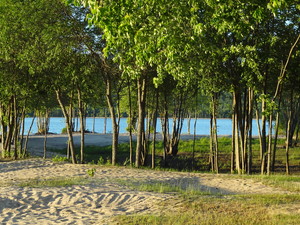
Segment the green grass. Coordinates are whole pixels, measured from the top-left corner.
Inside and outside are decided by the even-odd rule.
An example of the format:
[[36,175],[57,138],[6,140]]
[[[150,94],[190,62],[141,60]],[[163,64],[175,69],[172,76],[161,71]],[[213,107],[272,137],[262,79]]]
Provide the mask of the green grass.
[[89,183],[90,182],[88,179],[84,178],[78,178],[74,177],[72,178],[62,178],[44,179],[32,179],[22,182],[18,183],[17,185],[21,187],[30,187],[34,188],[49,187],[64,187],[76,185],[84,185]]
[[53,160],[51,161],[56,162],[70,162],[70,160],[66,157],[61,156],[57,155],[51,159]]
[[[94,164],[109,165],[111,162],[111,155],[112,147],[110,146],[86,146],[84,155],[86,164],[87,163]],[[118,162],[120,162],[120,165],[124,165],[125,160],[126,161],[128,162],[129,152],[129,144],[127,143],[120,143],[119,146],[117,158]],[[50,151],[55,152],[61,154],[66,154],[66,149],[50,149]],[[79,157],[80,147],[75,147],[75,152],[77,156],[78,159]]]
[[[164,203],[161,215],[136,215],[118,216],[114,218],[114,222],[118,224],[137,224],[142,225],[146,224],[177,225],[185,224],[189,225],[204,224],[237,224],[254,225],[265,224],[269,225],[286,224],[298,224],[300,217],[296,210],[292,211],[281,210],[288,204],[299,204],[299,196],[279,195],[247,195],[245,196],[233,196],[229,199],[211,196],[212,197],[195,197],[189,200],[184,201],[182,205],[178,209],[166,206],[172,205],[172,201]],[[164,206],[167,210],[163,210]]]
[[159,181],[151,181],[131,180],[119,179],[114,181],[121,185],[122,185],[134,190],[150,192],[163,193],[173,193],[180,194],[180,196],[187,197],[207,195],[211,195],[211,193],[202,191],[200,190],[195,186],[191,184],[187,186],[183,186],[183,185],[184,184],[179,181],[175,183],[171,184],[165,182]]
[[[192,158],[192,150],[193,142],[192,140],[180,141],[179,146],[179,151],[177,156],[167,156],[167,166],[165,166],[162,159],[163,145],[161,141],[156,142],[156,165],[158,169],[164,169],[182,171],[193,171],[210,172],[210,166],[209,161],[210,149],[209,138],[201,138],[196,140],[195,149],[195,159]],[[87,146],[85,149],[85,159],[86,163],[105,165],[109,165],[111,162],[111,146],[106,146],[102,147],[96,146]],[[218,139],[219,147],[219,169],[220,173],[230,173],[231,155],[231,137],[221,137]],[[300,173],[300,147],[290,148],[290,170],[292,174]],[[117,157],[118,165],[129,165],[129,143],[123,143],[119,145]],[[279,147],[276,152],[276,157],[275,170],[276,174],[281,174],[285,173],[285,149]],[[253,173],[260,173],[260,155],[259,150],[260,148],[258,139],[252,139],[253,157]],[[62,154],[66,153],[65,149],[56,150],[50,149],[53,151]],[[284,140],[279,138],[278,145],[284,145]],[[151,156],[149,156],[146,162],[146,165],[150,165]],[[133,149],[133,153],[135,156],[135,151],[136,143],[134,143]],[[79,159],[79,148],[76,148],[76,153]],[[151,142],[148,150],[152,149]]]
[[260,181],[264,184],[278,188],[282,189],[283,190],[294,192],[300,192],[300,178],[299,176],[295,176],[277,175],[273,175],[269,176],[249,176],[255,180]]
[[[180,182],[176,184],[167,184],[156,181],[152,182],[146,181],[138,181],[118,180],[119,183],[140,191],[147,191],[163,193],[175,192],[176,196],[180,198],[182,204],[176,208],[174,203],[170,199],[162,203],[161,208],[161,214],[157,215],[140,215],[142,214],[117,216],[113,219],[116,224],[135,224],[144,225],[148,224],[171,225],[179,225],[183,224],[187,225],[206,224],[226,224],[265,225],[280,225],[299,224],[300,219],[300,215],[298,211],[300,203],[300,196],[297,192],[292,194],[254,194],[232,195],[216,195],[209,193],[197,192],[196,187],[186,188],[181,187]],[[248,179],[253,179],[259,181],[268,182],[265,184],[279,187],[287,187],[294,183],[298,185],[300,177],[294,176],[259,176],[242,176]],[[286,190],[299,190],[293,188]]]

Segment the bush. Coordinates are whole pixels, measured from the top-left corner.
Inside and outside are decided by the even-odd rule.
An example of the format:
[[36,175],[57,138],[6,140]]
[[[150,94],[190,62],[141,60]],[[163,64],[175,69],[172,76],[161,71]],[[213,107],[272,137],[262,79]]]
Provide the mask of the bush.
[[63,134],[67,134],[67,129],[68,128],[64,127],[61,132]]
[[53,160],[51,161],[56,162],[69,162],[70,160],[66,157],[61,156],[57,155],[51,159]]

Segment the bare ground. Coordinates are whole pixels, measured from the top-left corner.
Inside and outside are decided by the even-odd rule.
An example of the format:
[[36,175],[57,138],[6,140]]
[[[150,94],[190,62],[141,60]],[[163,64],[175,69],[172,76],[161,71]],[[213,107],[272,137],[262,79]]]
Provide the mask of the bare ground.
[[[110,167],[86,165],[74,165],[67,163],[55,163],[50,160],[44,160],[40,158],[31,158],[31,159],[7,162],[0,162],[0,224],[110,224],[111,217],[116,215],[138,213],[161,213],[160,204],[167,200],[173,200],[173,204],[168,207],[176,208],[180,206],[180,201],[173,193],[165,194],[150,192],[135,191],[115,181],[120,180],[125,181],[160,182],[177,185],[186,188],[192,186],[196,189],[203,191],[226,196],[237,194],[255,194],[288,193],[249,179],[241,179],[231,175],[199,174],[183,172],[171,172],[136,169],[132,169],[124,167]],[[63,187],[44,187],[40,188],[24,187],[18,187],[18,183],[32,179],[42,180],[62,177],[93,179],[93,183]],[[30,154],[38,156],[42,155],[43,137],[31,137],[29,144]],[[111,135],[87,135],[87,143],[94,145],[106,145],[111,143]],[[59,148],[66,146],[66,136],[60,135],[53,135],[48,138],[48,147]],[[86,172],[92,168],[96,168],[95,176],[90,178]],[[129,137],[121,136],[121,141],[127,141]]]

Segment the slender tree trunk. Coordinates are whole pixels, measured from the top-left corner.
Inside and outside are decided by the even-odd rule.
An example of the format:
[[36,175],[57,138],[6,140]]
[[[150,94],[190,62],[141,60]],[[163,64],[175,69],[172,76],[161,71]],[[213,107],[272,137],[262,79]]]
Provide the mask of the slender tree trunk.
[[217,128],[217,124],[216,115],[215,115],[213,120],[214,126],[213,124],[214,128],[214,147],[215,145],[214,151],[215,149],[214,154],[214,171],[217,173],[219,173],[218,156],[219,154],[218,145],[218,141]]
[[264,99],[262,102],[262,125],[261,148],[261,153],[262,157],[261,164],[261,174],[263,174],[265,173],[266,165],[266,116],[264,114],[266,110],[266,103]]
[[195,100],[195,104],[194,119],[194,125],[193,140],[192,155],[192,170],[196,169],[195,168],[195,150],[196,140],[196,136],[197,120],[197,112],[198,98],[197,98],[198,96],[196,92]]
[[187,124],[188,134],[191,134],[190,128],[191,126],[190,127],[191,123],[191,113],[188,113],[188,119]]
[[14,122],[12,109],[13,107],[13,98],[11,98],[11,100],[9,104],[7,112],[7,116],[8,126],[7,125],[8,130],[6,136],[5,142],[4,149],[8,156],[11,157],[11,143],[13,138],[13,134],[14,128],[13,130],[14,125],[13,122]]
[[275,164],[276,156],[277,142],[278,138],[279,126],[279,111],[277,111],[276,114],[275,128],[275,132],[274,143],[273,147],[272,162],[272,166],[271,171],[274,172],[275,170]]
[[287,124],[286,137],[286,174],[288,175],[290,174],[289,165],[289,150],[292,139],[290,136],[291,134],[291,126],[293,115],[293,90],[291,90],[290,102],[290,106],[288,120]]
[[232,148],[231,153],[231,174],[233,174],[235,170],[234,166],[235,164],[235,118],[236,116],[234,112],[235,105],[234,104],[234,99],[233,101],[233,106],[232,121],[232,140],[231,144]]
[[75,164],[77,163],[75,152],[73,137],[72,130],[72,125],[70,121],[70,117],[64,104],[63,103],[61,98],[61,94],[59,90],[56,90],[56,96],[59,104],[61,108],[65,118],[66,123],[66,127],[69,141],[70,152],[71,152],[72,163]]
[[248,93],[249,96],[248,100],[249,104],[248,109],[248,131],[247,129],[248,137],[248,142],[247,140],[248,146],[247,163],[247,173],[250,174],[251,174],[252,170],[252,128],[253,116],[254,96],[254,92],[252,88],[249,88]]
[[1,137],[1,145],[2,157],[5,157],[5,141],[7,132],[7,128],[4,118],[5,110],[3,105],[1,103],[0,106],[0,110],[1,126],[2,130]]
[[213,116],[211,112],[210,123],[210,159],[209,157],[210,168],[213,173],[214,170],[214,151],[213,136]]
[[164,148],[163,152],[163,156],[164,168],[167,164],[166,158],[167,154],[167,153],[169,146],[169,124],[168,111],[167,98],[165,93],[164,96],[164,108],[163,115],[161,117],[162,130],[163,144]]
[[[287,135],[286,142],[286,155],[285,153],[286,159],[286,173],[288,176],[290,172],[289,169],[289,154],[290,140],[288,136],[290,132],[291,122],[291,117],[290,118],[289,116],[287,129],[286,131]],[[292,112],[290,110],[290,116],[291,116]]]
[[273,122],[273,117],[272,112],[269,117],[269,138],[268,143],[267,160],[267,175],[270,175],[271,169],[271,162],[272,154],[271,156],[272,150],[272,133],[273,127],[272,120]]
[[217,100],[217,93],[214,93],[212,97],[211,108],[212,111],[211,116],[211,120],[210,124],[211,128],[210,127],[211,133],[211,138],[210,136],[211,142],[211,170],[214,172],[218,173],[219,169],[218,168],[218,147],[217,128],[216,114]]
[[262,153],[261,149],[262,151],[262,136],[261,132],[260,119],[258,108],[257,103],[256,105],[256,118],[258,131],[258,135],[260,144],[260,161],[261,161],[263,157]]
[[136,157],[136,167],[140,167],[142,162],[141,163],[141,159],[143,148],[144,148],[143,143],[144,138],[143,137],[144,133],[144,129],[145,109],[145,105],[146,89],[145,84],[146,86],[146,82],[145,78],[139,78],[137,82],[138,94],[138,121],[137,138]]
[[21,132],[20,145],[20,157],[24,158],[23,147],[24,138],[25,126],[25,116],[26,104],[26,100],[25,102],[25,106],[23,108],[21,118],[22,128]]
[[45,115],[45,122],[44,137],[44,154],[43,158],[45,159],[46,158],[47,146],[47,140],[48,126],[49,112],[50,111],[46,110]]
[[30,127],[27,134],[25,141],[23,153],[23,157],[25,157],[27,154],[27,148],[29,136],[31,131],[36,117],[34,116],[30,125]]
[[179,146],[181,132],[184,120],[184,116],[183,101],[183,96],[182,93],[178,101],[174,105],[175,108],[173,114],[173,124],[172,135],[169,146],[168,150],[168,154],[170,154],[174,156],[176,156],[178,152],[178,144]]
[[13,121],[14,127],[14,155],[14,159],[17,159],[18,157],[18,138],[19,134],[18,123],[18,115],[17,98],[15,94],[14,96],[14,112],[13,116],[14,122]]
[[158,104],[159,104],[158,102],[159,98],[158,89],[156,89],[156,96],[155,107],[155,111],[153,115],[153,138],[152,155],[152,169],[156,168],[155,167],[155,160],[156,144],[156,133],[157,125],[158,109]]
[[133,127],[132,122],[132,109],[131,92],[131,83],[128,77],[128,92],[129,108],[129,119],[128,117],[129,121],[129,141],[130,147],[129,152],[130,156],[129,154],[130,165],[132,166],[133,164],[133,142],[132,131]]
[[[247,152],[247,148],[248,130],[248,103],[248,94],[246,89],[244,92],[244,98],[243,100],[240,105],[241,106],[239,110],[239,127],[240,133],[241,157],[241,161],[242,173],[245,173],[246,169]],[[242,103],[243,101],[243,106],[242,108]]]
[[149,108],[146,109],[147,113],[146,112],[147,116],[146,123],[147,128],[145,132],[144,133],[144,141],[142,155],[142,166],[145,166],[147,161],[148,154],[148,150],[150,145],[151,128],[153,123],[153,113],[150,112]]
[[115,110],[115,108],[113,104],[113,100],[111,86],[111,82],[112,81],[108,80],[106,82],[106,97],[110,112],[112,124],[113,131],[112,146],[112,165],[116,165],[117,161],[118,144],[118,140],[119,132],[117,120]]
[[[73,120],[73,118],[75,115],[74,113],[72,100],[73,98],[73,90],[71,93],[71,99],[68,111],[66,112],[70,113],[67,115],[69,115],[69,119],[68,123],[69,123],[71,128],[70,128],[73,134],[74,128],[74,124],[75,124]],[[67,158],[70,159],[71,157],[71,148],[70,139],[68,139],[67,154]]]
[[239,121],[238,115],[239,107],[239,99],[238,94],[235,90],[234,92],[233,100],[234,110],[234,130],[235,134],[234,135],[235,141],[234,139],[235,149],[235,167],[239,175],[240,173],[241,175],[241,163],[240,158],[241,158],[240,154],[239,141],[239,129],[238,125]]
[[83,165],[84,161],[84,154],[85,136],[85,132],[84,115],[84,107],[82,101],[82,96],[80,88],[78,86],[77,90],[78,96],[78,106],[79,110],[80,124],[80,131],[81,135],[80,144],[80,161]]

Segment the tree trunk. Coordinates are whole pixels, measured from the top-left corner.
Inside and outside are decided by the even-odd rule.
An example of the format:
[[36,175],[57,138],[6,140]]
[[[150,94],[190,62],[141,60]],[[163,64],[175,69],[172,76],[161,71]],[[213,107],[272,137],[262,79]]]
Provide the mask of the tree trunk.
[[156,143],[156,133],[157,125],[158,109],[158,104],[159,104],[158,102],[159,98],[158,89],[156,89],[156,96],[155,107],[155,111],[153,115],[153,138],[152,155],[152,169],[156,168],[155,167],[155,159]]
[[164,168],[167,164],[166,159],[167,152],[169,147],[169,124],[168,111],[167,98],[165,93],[164,95],[164,109],[161,118],[163,143],[164,148],[163,151],[163,156]]
[[168,149],[167,153],[172,155],[175,156],[177,155],[178,151],[178,147],[180,140],[181,132],[183,125],[185,115],[185,111],[183,107],[184,99],[184,93],[181,93],[179,97],[174,99],[174,103],[173,122],[173,126],[171,138],[169,141],[168,145]]
[[81,135],[80,142],[80,161],[83,165],[84,161],[84,154],[85,136],[85,132],[84,115],[84,107],[82,101],[82,96],[80,88],[78,86],[77,90],[78,96],[78,106],[79,110],[80,124],[80,131]]
[[[272,161],[271,171],[274,172],[275,170],[275,164],[276,156],[277,142],[278,138],[279,126],[279,111],[277,111],[276,114],[275,129],[274,145],[273,146]],[[279,106],[280,108],[280,103]]]
[[286,136],[286,168],[286,174],[288,175],[290,174],[289,165],[289,153],[290,143],[292,140],[291,136],[290,138],[291,132],[291,126],[293,115],[293,90],[291,90],[290,103],[289,113],[287,125]]
[[271,169],[271,162],[272,154],[271,156],[272,150],[272,133],[273,127],[272,120],[273,122],[273,117],[272,112],[269,116],[269,138],[268,143],[267,160],[267,175],[270,175]]
[[45,125],[46,129],[44,131],[44,154],[43,158],[45,159],[46,158],[47,146],[47,140],[48,126],[49,116],[49,112],[50,111],[46,110],[45,115],[45,119],[46,123]]
[[3,105],[1,103],[0,105],[0,113],[2,133],[1,134],[1,145],[2,157],[5,157],[5,141],[7,132],[7,128],[4,118],[5,110]]
[[217,128],[216,114],[217,100],[217,93],[214,93],[212,97],[211,108],[211,118],[210,125],[211,135],[210,139],[211,145],[211,158],[210,160],[211,164],[211,168],[212,172],[214,172],[218,173],[219,169],[218,168],[218,147]]
[[77,163],[76,158],[74,144],[72,130],[72,125],[70,121],[70,117],[65,106],[62,101],[61,94],[59,90],[56,90],[56,96],[59,104],[62,110],[63,114],[65,118],[66,123],[66,127],[69,141],[70,152],[71,152],[72,163],[75,164]]
[[232,103],[233,107],[232,120],[232,135],[231,146],[232,150],[231,151],[231,174],[233,174],[235,170],[235,165],[234,167],[235,163],[235,118],[236,116],[234,112],[235,104],[234,106],[235,102],[234,104],[235,101],[233,99],[233,105]]
[[288,124],[286,132],[286,155],[285,153],[286,159],[286,173],[288,176],[290,172],[289,169],[289,155],[290,141],[289,136],[288,138],[290,132],[291,122],[291,115],[292,113],[290,109],[290,115],[288,120]]
[[217,173],[219,173],[218,158],[219,153],[218,146],[218,142],[217,129],[217,125],[216,114],[215,113],[217,112],[214,112],[215,116],[214,114],[213,122],[214,136],[213,135],[214,139],[214,171]]
[[113,131],[112,146],[112,157],[111,159],[112,165],[116,165],[117,161],[118,143],[119,130],[116,116],[115,109],[113,102],[112,92],[111,87],[111,83],[109,79],[106,82],[106,97],[110,112],[112,124]]
[[261,163],[261,174],[263,174],[265,173],[266,165],[266,116],[264,114],[266,110],[266,103],[264,99],[262,102],[262,125],[261,142],[261,154],[262,158]]
[[259,116],[260,118],[259,114],[258,107],[256,103],[256,118],[258,131],[258,135],[260,144],[260,161],[261,161],[263,157],[262,153],[261,149],[262,151],[262,137],[261,130],[260,121]]
[[14,123],[13,121],[14,127],[14,156],[15,161],[18,157],[18,141],[19,131],[18,126],[19,128],[18,123],[18,115],[17,98],[15,94],[14,97],[14,110],[13,117]]
[[24,138],[25,126],[25,116],[26,104],[26,100],[25,102],[25,106],[23,108],[21,118],[22,128],[20,142],[20,157],[24,158],[25,154],[24,156],[23,147]]
[[195,152],[196,138],[197,122],[197,103],[198,105],[197,97],[197,92],[196,95],[196,102],[195,106],[194,119],[194,125],[193,140],[192,156],[192,170],[196,169],[195,168]]
[[252,170],[252,130],[253,114],[254,90],[251,88],[249,88],[248,95],[249,95],[248,100],[248,105],[249,103],[248,110],[248,132],[247,130],[248,136],[248,146],[247,163],[247,173],[250,174],[251,174]]
[[8,157],[11,157],[11,144],[13,137],[13,130],[14,132],[13,126],[14,128],[12,112],[13,103],[12,100],[8,107],[7,113],[8,121],[7,129],[8,129],[6,136],[4,148],[4,153],[6,152]]
[[234,129],[233,129],[235,133],[234,134],[234,138],[235,138],[234,142],[235,152],[235,168],[239,175],[240,173],[241,175],[241,162],[240,158],[241,158],[240,152],[239,141],[239,129],[238,125],[239,121],[238,115],[239,117],[239,100],[238,93],[235,91],[234,90],[233,97],[234,115],[234,122],[233,120],[234,125]]
[[31,131],[36,117],[34,116],[30,125],[30,127],[27,134],[24,146],[23,155],[24,158],[27,154],[27,148],[29,136]]
[[128,117],[129,121],[129,142],[130,146],[129,153],[130,155],[129,156],[130,166],[134,165],[133,164],[133,142],[132,131],[133,127],[132,122],[132,109],[131,92],[131,83],[128,77],[128,92],[129,108],[129,119]]
[[136,156],[136,167],[140,167],[142,162],[141,161],[142,152],[144,149],[143,140],[144,140],[143,136],[145,127],[144,128],[145,112],[145,107],[146,93],[146,89],[145,84],[146,86],[146,82],[145,78],[141,78],[143,77],[139,78],[137,82],[138,94],[138,122],[137,137]]
[[188,113],[188,117],[187,126],[188,131],[187,132],[190,136],[191,133],[190,129],[191,125],[190,127],[191,121],[191,113]]

